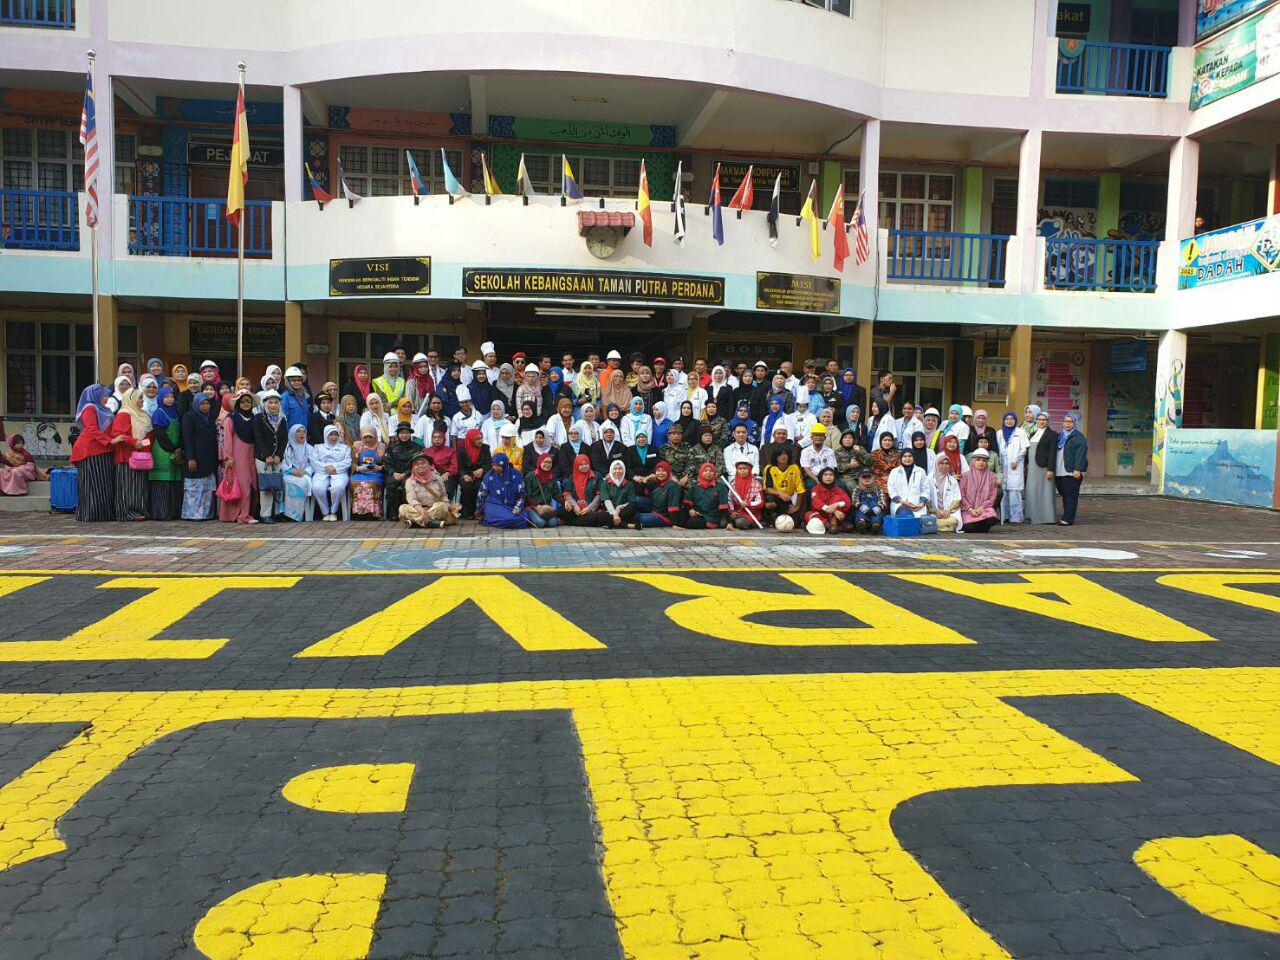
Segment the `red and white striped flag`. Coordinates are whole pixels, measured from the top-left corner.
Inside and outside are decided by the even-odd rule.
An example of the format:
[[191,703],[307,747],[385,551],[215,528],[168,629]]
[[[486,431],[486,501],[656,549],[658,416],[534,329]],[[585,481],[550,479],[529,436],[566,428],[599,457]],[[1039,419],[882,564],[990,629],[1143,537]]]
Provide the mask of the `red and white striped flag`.
[[96,123],[96,113],[93,86],[93,76],[91,71],[86,74],[86,89],[83,103],[79,135],[79,141],[83,147],[84,168],[85,210],[87,224],[91,227],[96,227],[99,213],[98,206],[97,180],[100,166]]
[[855,239],[854,252],[855,266],[859,266],[867,260],[870,254],[868,230],[863,208],[863,198],[865,194],[861,194],[850,221],[850,226],[854,232]]

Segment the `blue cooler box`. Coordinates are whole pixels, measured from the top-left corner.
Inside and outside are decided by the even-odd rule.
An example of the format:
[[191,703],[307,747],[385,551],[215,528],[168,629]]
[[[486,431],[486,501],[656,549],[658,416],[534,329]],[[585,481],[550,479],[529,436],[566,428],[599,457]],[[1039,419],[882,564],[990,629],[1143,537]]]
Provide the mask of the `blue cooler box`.
[[883,521],[883,534],[892,537],[912,537],[920,535],[921,530],[919,519],[913,516],[888,516]]

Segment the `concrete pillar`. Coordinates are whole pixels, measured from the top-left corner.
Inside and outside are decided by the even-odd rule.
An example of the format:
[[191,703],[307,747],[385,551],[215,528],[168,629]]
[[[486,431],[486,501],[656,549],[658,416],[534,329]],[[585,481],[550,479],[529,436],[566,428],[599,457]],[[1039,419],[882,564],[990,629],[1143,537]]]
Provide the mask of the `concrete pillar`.
[[1181,257],[1179,253],[1181,241],[1194,235],[1194,222],[1196,214],[1196,196],[1198,184],[1199,142],[1191,138],[1182,137],[1171,148],[1166,213],[1165,251],[1170,255],[1161,255],[1157,267],[1157,286],[1167,291],[1176,290]]
[[1184,46],[1188,47],[1194,45],[1195,39],[1195,23],[1198,4],[1195,0],[1180,0],[1178,15],[1178,46]]
[[284,305],[284,363],[286,367],[300,361],[305,362],[304,349],[302,303],[287,300]]
[[486,340],[486,324],[483,304],[475,302],[468,302],[465,309],[464,322],[464,344],[472,361],[482,358],[479,346]]
[[[859,384],[868,390],[876,383],[876,372],[873,367],[873,346],[874,324],[872,320],[868,319],[859,322],[857,328],[855,358],[855,369]],[[864,418],[868,411],[864,410]],[[868,392],[868,402],[870,397]]]
[[702,355],[707,361],[708,365],[715,363],[718,358],[708,357],[709,341],[709,317],[704,313],[696,313],[692,316],[690,331],[690,343],[692,356],[687,364],[687,368],[692,369],[692,359]]
[[1161,334],[1157,356],[1155,406],[1154,412],[1151,483],[1163,492],[1164,479],[1165,447],[1168,433],[1181,425],[1183,412],[1187,345],[1186,334],[1171,330]]
[[1098,238],[1106,238],[1112,230],[1118,230],[1120,217],[1121,173],[1108,171],[1100,174],[1098,219],[1097,234]]
[[117,359],[118,351],[118,328],[117,305],[115,297],[100,295],[98,299],[99,317],[97,342],[95,345],[98,358],[98,379],[101,384],[111,385],[115,376],[118,365]]
[[283,111],[284,182],[286,202],[293,202],[303,200],[303,179],[305,175],[303,169],[305,160],[303,144],[303,115],[300,89],[296,86],[286,85],[282,89]]
[[1270,161],[1267,208],[1268,214],[1280,213],[1280,144],[1272,145],[1272,153]]
[[1022,411],[1029,402],[1032,370],[1032,327],[1024,324],[1013,327],[1009,345],[1010,367],[1008,404],[1018,415],[1021,423]]
[[971,233],[982,233],[983,205],[984,168],[980,166],[965,167],[963,173],[962,200],[962,216],[958,228],[960,232]]
[[875,266],[878,271],[878,185],[881,135],[881,120],[869,118],[863,122],[859,162],[859,179],[860,189],[863,199],[863,212],[873,253],[876,261]]
[[1255,416],[1255,429],[1265,429],[1274,430],[1280,427],[1277,409],[1277,402],[1280,395],[1280,333],[1269,333],[1264,335],[1260,343],[1259,369],[1257,387],[1257,402]]
[[1036,129],[1024,133],[1020,147],[1018,179],[1017,214],[1017,240],[1021,249],[1021,291],[1026,294],[1038,288],[1037,275],[1036,249],[1042,142],[1042,130]]

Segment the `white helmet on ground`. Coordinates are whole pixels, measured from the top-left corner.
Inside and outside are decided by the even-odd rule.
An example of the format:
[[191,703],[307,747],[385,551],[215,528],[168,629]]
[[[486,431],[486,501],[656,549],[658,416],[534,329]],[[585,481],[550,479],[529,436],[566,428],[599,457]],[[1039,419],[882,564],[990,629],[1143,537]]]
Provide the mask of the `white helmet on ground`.
[[816,535],[822,535],[826,533],[826,529],[822,520],[818,517],[814,517],[806,524],[806,529],[809,534]]

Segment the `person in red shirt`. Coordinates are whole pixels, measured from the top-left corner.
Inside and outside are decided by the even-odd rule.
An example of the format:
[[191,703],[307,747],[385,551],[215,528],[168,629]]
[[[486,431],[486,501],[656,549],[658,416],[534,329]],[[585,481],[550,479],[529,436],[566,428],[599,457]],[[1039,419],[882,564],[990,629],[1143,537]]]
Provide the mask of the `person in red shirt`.
[[424,449],[425,456],[431,461],[436,473],[439,474],[445,485],[447,492],[452,499],[456,490],[459,477],[459,463],[455,447],[447,442],[447,432],[442,422],[437,422],[432,432],[431,444]]
[[153,427],[150,415],[145,412],[143,391],[135,388],[124,395],[120,412],[116,414],[110,430],[111,441],[114,446],[116,519],[120,521],[145,520],[147,515],[149,473],[153,465],[150,451]]
[[70,459],[76,470],[78,494],[76,519],[81,522],[102,522],[115,519],[115,493],[114,448],[110,432],[116,413],[107,403],[112,394],[111,388],[98,384],[92,384],[83,390],[78,403],[76,417],[80,432],[73,445]]
[[820,519],[828,532],[847,531],[852,529],[850,518],[852,511],[852,502],[849,494],[836,484],[836,471],[828,466],[820,471],[818,483],[810,492],[810,509],[805,515],[806,524],[815,518]]

